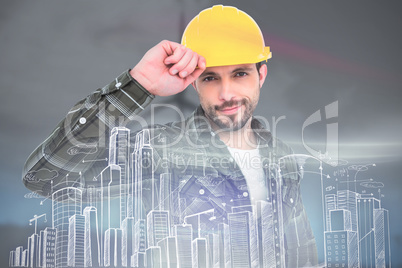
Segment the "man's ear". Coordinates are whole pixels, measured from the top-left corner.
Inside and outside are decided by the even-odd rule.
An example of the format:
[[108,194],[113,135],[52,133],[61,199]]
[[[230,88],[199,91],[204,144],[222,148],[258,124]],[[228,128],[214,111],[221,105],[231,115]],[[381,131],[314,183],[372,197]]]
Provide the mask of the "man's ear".
[[262,64],[260,68],[259,73],[260,88],[262,87],[265,81],[267,74],[267,66],[266,64]]

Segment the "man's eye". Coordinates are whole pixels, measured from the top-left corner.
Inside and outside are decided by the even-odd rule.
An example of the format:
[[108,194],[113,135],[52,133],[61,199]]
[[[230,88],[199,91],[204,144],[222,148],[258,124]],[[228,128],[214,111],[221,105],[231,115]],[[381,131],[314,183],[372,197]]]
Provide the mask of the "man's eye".
[[238,77],[242,77],[247,75],[247,73],[245,72],[238,72],[238,74],[237,72],[235,76]]
[[211,76],[207,76],[209,77],[205,77],[203,80],[203,81],[208,82],[209,81],[213,81],[215,78]]

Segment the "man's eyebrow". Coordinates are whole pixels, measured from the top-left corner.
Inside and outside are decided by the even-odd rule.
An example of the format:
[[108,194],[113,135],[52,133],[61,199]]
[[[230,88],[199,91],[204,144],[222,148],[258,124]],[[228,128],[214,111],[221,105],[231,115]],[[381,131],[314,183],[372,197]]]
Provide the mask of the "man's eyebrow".
[[[245,71],[249,72],[253,71],[253,68],[251,67],[240,67],[238,68],[237,68],[230,72],[233,74],[234,73]],[[219,74],[215,72],[211,71],[207,71],[209,72],[205,72],[200,75],[200,77],[213,76],[219,76]]]
[[230,73],[234,73],[244,71],[249,71],[247,72],[253,71],[253,68],[251,67],[240,67],[235,69]]
[[210,71],[209,72],[205,72],[200,75],[200,77],[212,76],[216,76],[217,74],[217,73]]

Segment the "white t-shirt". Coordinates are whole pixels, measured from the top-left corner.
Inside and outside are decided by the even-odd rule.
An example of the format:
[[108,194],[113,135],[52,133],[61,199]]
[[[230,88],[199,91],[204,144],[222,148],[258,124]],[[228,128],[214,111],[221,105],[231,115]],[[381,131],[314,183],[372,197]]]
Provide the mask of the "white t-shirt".
[[250,197],[253,203],[256,200],[266,200],[267,196],[267,187],[265,183],[265,176],[262,164],[261,157],[259,153],[259,149],[245,150],[227,147],[232,156],[240,168],[242,172],[245,177],[249,191]]

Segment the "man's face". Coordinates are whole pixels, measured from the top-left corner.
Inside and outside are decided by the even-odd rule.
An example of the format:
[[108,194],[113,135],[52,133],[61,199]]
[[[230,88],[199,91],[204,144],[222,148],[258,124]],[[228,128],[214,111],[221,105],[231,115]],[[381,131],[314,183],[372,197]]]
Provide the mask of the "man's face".
[[259,98],[260,89],[264,82],[267,73],[267,69],[266,65],[262,65],[259,73],[255,64],[242,64],[236,65],[213,67],[208,67],[193,84],[199,96],[201,105],[208,119],[212,124],[216,128],[227,131],[235,131],[243,128],[250,119],[257,105]]

